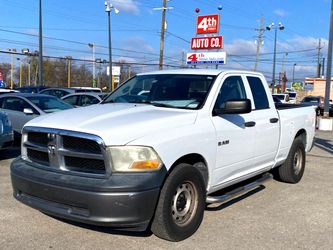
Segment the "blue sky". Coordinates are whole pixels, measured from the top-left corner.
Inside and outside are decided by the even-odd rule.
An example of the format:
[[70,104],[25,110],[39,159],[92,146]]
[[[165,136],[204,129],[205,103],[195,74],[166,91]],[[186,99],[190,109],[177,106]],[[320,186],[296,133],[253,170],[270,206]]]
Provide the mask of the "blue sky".
[[[277,72],[281,71],[284,57],[284,67],[291,79],[291,70],[296,62],[295,73],[297,79],[306,76],[314,76],[316,68],[318,40],[322,39],[322,56],[327,57],[327,51],[329,27],[330,1],[326,0],[305,0],[301,1],[273,0],[269,1],[265,0],[225,0],[221,1],[211,0],[170,0],[167,5],[174,8],[167,12],[167,29],[165,47],[165,64],[180,65],[182,52],[190,52],[190,46],[189,42],[195,35],[195,23],[196,17],[195,8],[200,8],[200,15],[220,13],[220,33],[224,38],[224,49],[229,55],[228,66],[232,68],[247,69],[253,70],[256,48],[255,40],[258,34],[259,20],[262,14],[265,26],[273,22],[277,23],[281,21],[286,29],[278,32],[278,41]],[[92,52],[87,43],[96,43],[96,58],[108,59],[107,22],[107,15],[104,9],[104,1],[100,0],[73,0],[69,1],[43,0],[43,17],[44,55],[57,56],[65,56],[69,55],[75,58],[86,59],[92,59]],[[161,12],[152,8],[162,6],[162,0],[110,0],[120,10],[120,14],[111,13],[113,61],[124,60],[130,62],[158,63],[159,45],[159,35],[161,24]],[[15,48],[20,51],[23,47],[32,50],[38,50],[38,37],[33,35],[38,35],[38,0],[1,0],[0,5],[1,12],[0,31],[0,49]],[[272,69],[272,57],[274,33],[265,31],[264,36],[264,43],[261,49],[259,68],[269,79]],[[10,60],[10,56],[0,53],[0,62],[6,62]],[[136,69],[136,71],[149,70],[143,66]],[[217,6],[222,6],[223,10],[219,11]]]

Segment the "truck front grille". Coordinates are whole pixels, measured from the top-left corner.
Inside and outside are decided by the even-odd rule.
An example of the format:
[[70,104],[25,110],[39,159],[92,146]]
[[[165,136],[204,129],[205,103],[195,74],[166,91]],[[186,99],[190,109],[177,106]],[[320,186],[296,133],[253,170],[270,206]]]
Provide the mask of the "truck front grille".
[[27,150],[27,154],[30,160],[34,161],[41,164],[48,165],[49,165],[49,160],[48,153],[43,152],[35,150],[28,148]]
[[110,168],[107,163],[105,149],[103,142],[98,136],[87,134],[68,131],[29,127],[24,130],[22,139],[23,141],[23,153],[31,163],[36,163],[40,166],[56,170],[86,174],[106,175],[109,171]]
[[89,159],[75,157],[65,156],[65,164],[67,167],[67,169],[75,171],[82,171],[90,173],[102,173],[102,175],[105,171],[105,165],[103,160]]
[[96,141],[88,140],[90,139],[79,138],[71,136],[63,136],[63,146],[64,148],[72,151],[76,151],[90,153],[97,154],[101,154],[101,149],[99,145]]

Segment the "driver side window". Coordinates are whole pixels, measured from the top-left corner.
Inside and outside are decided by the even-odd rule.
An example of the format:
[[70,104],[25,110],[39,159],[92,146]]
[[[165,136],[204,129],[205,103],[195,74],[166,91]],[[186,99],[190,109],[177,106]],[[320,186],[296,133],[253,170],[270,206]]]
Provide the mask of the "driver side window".
[[227,101],[241,99],[247,99],[246,94],[243,82],[241,76],[228,76],[224,81],[218,95],[215,105],[214,104],[214,109],[221,109],[225,107],[225,102]]

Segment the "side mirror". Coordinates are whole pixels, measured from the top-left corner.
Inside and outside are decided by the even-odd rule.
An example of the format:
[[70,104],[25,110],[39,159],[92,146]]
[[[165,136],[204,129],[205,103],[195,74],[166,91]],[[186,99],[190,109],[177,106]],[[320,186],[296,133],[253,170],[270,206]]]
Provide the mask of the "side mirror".
[[27,115],[33,115],[34,113],[32,109],[30,108],[24,108],[23,113]]
[[241,114],[250,113],[252,110],[251,104],[251,100],[247,99],[239,99],[237,100],[230,100],[225,102],[223,108],[220,108],[214,109],[213,113],[214,115],[229,114]]

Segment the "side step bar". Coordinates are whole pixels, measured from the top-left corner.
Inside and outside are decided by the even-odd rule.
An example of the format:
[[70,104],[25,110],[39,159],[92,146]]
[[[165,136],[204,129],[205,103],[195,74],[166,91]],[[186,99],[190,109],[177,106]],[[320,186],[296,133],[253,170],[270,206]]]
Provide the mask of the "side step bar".
[[212,204],[213,203],[221,203],[231,199],[235,197],[245,193],[261,185],[267,181],[271,180],[273,178],[272,174],[268,173],[266,173],[260,178],[246,185],[235,189],[220,196],[207,196],[206,201],[206,203]]

